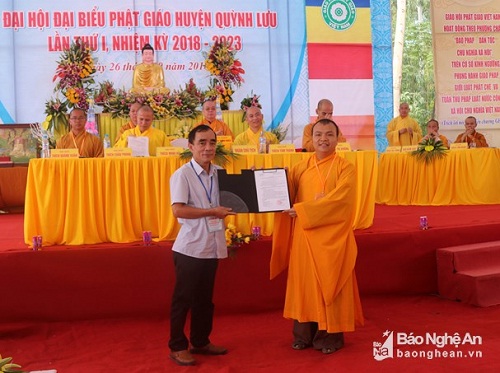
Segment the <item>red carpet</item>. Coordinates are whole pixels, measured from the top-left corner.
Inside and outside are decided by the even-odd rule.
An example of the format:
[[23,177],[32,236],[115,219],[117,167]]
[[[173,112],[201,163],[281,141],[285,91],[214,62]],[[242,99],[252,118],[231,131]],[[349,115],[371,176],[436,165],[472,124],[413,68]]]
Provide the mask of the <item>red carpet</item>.
[[[280,316],[284,293],[284,276],[275,281],[268,281],[269,238],[242,248],[235,259],[221,262],[216,287],[216,317],[213,340],[231,349],[226,357],[199,357],[199,367],[181,369],[168,360],[168,311],[173,281],[170,244],[165,242],[149,248],[136,244],[126,245],[109,243],[90,247],[51,247],[39,252],[28,251],[22,240],[22,215],[0,215],[0,290],[3,300],[0,310],[0,355],[11,356],[26,369],[56,369],[60,372],[161,372],[193,370],[207,372],[233,372],[318,370],[331,371],[452,371],[498,371],[500,367],[499,306],[479,308],[430,296],[437,292],[435,249],[442,247],[500,239],[500,206],[400,207],[377,206],[373,228],[355,233],[359,249],[357,272],[367,324],[346,336],[346,348],[329,357],[315,351],[295,351],[291,349],[291,323]],[[482,337],[482,344],[442,348],[448,351],[481,350],[482,357],[457,358],[397,357],[378,362],[373,359],[373,342],[383,342],[382,334],[385,330],[416,335],[467,333]],[[394,349],[414,354],[427,349],[434,351],[434,346],[409,345]],[[428,215],[430,228],[427,232],[418,229],[420,215]]]

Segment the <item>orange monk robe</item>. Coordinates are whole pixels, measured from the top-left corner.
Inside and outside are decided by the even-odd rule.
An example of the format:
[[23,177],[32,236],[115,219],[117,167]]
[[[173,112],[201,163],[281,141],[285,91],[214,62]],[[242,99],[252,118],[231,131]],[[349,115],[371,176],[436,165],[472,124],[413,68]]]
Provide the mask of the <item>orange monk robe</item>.
[[104,157],[103,143],[100,138],[84,131],[75,137],[71,131],[65,135],[58,140],[56,144],[56,149],[72,149],[77,148],[79,152],[80,157]]
[[234,136],[231,130],[227,124],[223,122],[216,119],[210,123],[207,119],[203,118],[202,122],[197,125],[198,126],[202,124],[204,124],[212,128],[213,131],[218,135],[226,136],[230,136],[234,141]]
[[114,143],[116,144],[120,138],[123,133],[127,130],[135,128],[135,124],[130,120],[129,122],[119,128],[118,133]]
[[[355,330],[355,324],[363,324],[363,316],[354,269],[357,253],[357,247],[352,228],[355,208],[356,190],[355,186],[356,178],[355,168],[350,162],[334,154],[319,162],[315,154],[293,167],[288,178],[292,202],[297,214],[296,219],[291,219],[288,214],[280,213],[275,214],[272,257],[270,266],[272,279],[288,266],[288,275],[284,313],[284,317],[302,322],[317,322],[320,330],[325,330],[331,333]],[[315,165],[315,160],[323,179],[329,173],[325,186],[324,197],[316,199],[317,194],[321,192],[322,183]]]
[[[467,137],[466,138],[466,142],[470,145],[473,141],[476,143],[476,147],[489,147],[489,146],[484,135],[476,131],[474,131],[473,135],[472,133],[473,138]],[[465,134],[465,132],[458,135],[455,141],[455,143],[459,143],[464,142],[462,138]]]
[[[390,146],[398,146],[417,145],[422,138],[422,132],[420,127],[416,121],[412,118],[408,116],[404,118],[398,116],[390,121],[387,128],[386,136],[388,140]],[[399,135],[399,130],[405,128],[412,128],[413,134],[411,135],[407,132]]]
[[153,127],[148,128],[148,129],[141,133],[138,125],[135,128],[125,131],[120,138],[115,144],[114,147],[128,147],[128,136],[145,137],[149,138],[148,150],[150,156],[156,156],[157,147],[165,147],[170,146],[170,141],[165,133],[162,131]]
[[[233,145],[254,145],[259,146],[259,142],[260,136],[262,129],[262,127],[255,133],[249,128],[245,131],[239,134],[234,140]],[[266,138],[268,144],[278,144],[279,142],[276,136],[272,132],[264,131],[264,135]]]
[[[313,152],[315,151],[313,146],[312,133],[312,128],[315,122],[314,122],[305,126],[303,131],[302,144],[302,149],[306,149],[304,150],[308,152]],[[339,127],[338,142],[346,142],[346,139]]]

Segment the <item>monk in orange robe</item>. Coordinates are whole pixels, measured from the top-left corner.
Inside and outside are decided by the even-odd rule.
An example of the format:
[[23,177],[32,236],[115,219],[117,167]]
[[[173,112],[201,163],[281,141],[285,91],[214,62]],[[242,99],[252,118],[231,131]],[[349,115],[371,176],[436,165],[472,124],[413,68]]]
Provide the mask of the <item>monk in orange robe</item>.
[[234,141],[234,136],[231,130],[227,124],[217,119],[216,118],[216,100],[208,100],[203,103],[202,107],[202,111],[203,119],[198,125],[204,124],[210,126],[217,136],[230,136]]
[[[317,117],[316,121],[309,124],[305,126],[303,131],[302,146],[303,151],[310,152],[314,152],[313,142],[312,135],[312,128],[315,122],[321,119],[331,119],[333,115],[333,111],[334,107],[332,102],[327,99],[321,99],[318,103],[316,110]],[[340,129],[339,130],[338,142],[346,142],[346,140]]]
[[432,119],[427,122],[427,135],[422,138],[421,143],[430,139],[430,138],[434,138],[436,142],[438,140],[442,142],[443,146],[444,146],[449,149],[449,143],[447,138],[443,135],[439,134],[439,124],[437,120],[433,119]]
[[297,350],[312,347],[326,354],[333,353],[344,346],[344,332],[353,331],[356,325],[363,325],[363,316],[354,269],[357,255],[357,248],[352,228],[355,209],[356,190],[355,186],[356,178],[355,167],[348,161],[336,155],[335,148],[337,144],[338,128],[334,122],[328,119],[322,119],[313,126],[313,139],[315,154],[294,166],[289,174],[289,186],[293,207],[289,210],[275,214],[275,223],[273,237],[273,249],[270,267],[272,279],[288,267],[288,275],[284,313],[284,318],[294,319],[294,340],[292,347]]
[[56,144],[56,149],[77,149],[80,157],[104,157],[103,143],[100,138],[85,131],[85,126],[87,119],[87,113],[82,109],[76,108],[71,111],[69,118],[70,128],[70,132],[59,139]]

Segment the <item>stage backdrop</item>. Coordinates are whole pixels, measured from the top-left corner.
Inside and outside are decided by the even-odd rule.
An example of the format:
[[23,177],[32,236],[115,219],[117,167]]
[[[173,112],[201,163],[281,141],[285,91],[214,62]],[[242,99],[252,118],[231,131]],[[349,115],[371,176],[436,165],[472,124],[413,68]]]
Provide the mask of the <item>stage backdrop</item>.
[[[477,117],[479,131],[485,135],[490,146],[499,143],[497,139],[500,125],[500,41],[498,37],[500,30],[500,2],[496,0],[456,0],[454,1],[431,1],[431,8],[433,23],[434,51],[436,84],[436,115],[444,131],[448,130],[454,134],[464,131],[464,119],[469,116]],[[450,136],[452,141],[456,138]]]
[[198,0],[187,2],[166,2],[158,0],[126,0],[118,2],[110,0],[83,0],[76,2],[61,0],[40,3],[36,0],[6,1],[1,3],[0,38],[0,79],[3,88],[0,92],[0,123],[18,123],[44,121],[44,102],[52,97],[54,84],[52,80],[61,51],[77,36],[90,43],[97,58],[97,82],[112,81],[116,88],[130,89],[134,64],[141,62],[140,49],[147,41],[156,49],[156,61],[164,66],[167,86],[174,89],[183,86],[191,77],[203,89],[207,86],[209,77],[204,69],[202,52],[207,51],[215,39],[226,38],[236,50],[246,72],[244,85],[235,92],[230,109],[238,109],[242,99],[253,92],[260,95],[267,128],[281,124],[289,125],[288,140],[299,142],[303,127],[311,119],[318,100],[323,97],[331,99],[335,105],[335,117],[350,140],[362,139],[355,147],[373,148],[373,87],[371,64],[370,0],[311,0],[305,1],[254,0],[250,1]]

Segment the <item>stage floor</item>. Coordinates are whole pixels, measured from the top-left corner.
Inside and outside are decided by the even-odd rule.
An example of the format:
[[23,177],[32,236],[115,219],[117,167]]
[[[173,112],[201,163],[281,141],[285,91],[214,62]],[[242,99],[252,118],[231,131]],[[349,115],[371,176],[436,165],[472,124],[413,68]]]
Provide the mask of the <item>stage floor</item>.
[[[28,249],[23,241],[23,215],[0,215],[0,272],[7,281],[0,282],[0,293],[7,299],[16,300],[16,309],[0,308],[0,319],[9,320],[37,319],[54,320],[146,315],[161,315],[168,309],[174,280],[171,256],[171,242],[160,242],[150,247],[143,247],[141,242],[127,244],[105,243],[97,245],[44,247],[42,251],[35,252]],[[436,249],[465,244],[500,240],[500,205],[482,206],[455,206],[433,207],[409,206],[376,206],[373,227],[355,232],[358,248],[356,272],[361,295],[402,294],[437,294]],[[240,249],[236,258],[220,261],[214,301],[221,313],[271,311],[282,308],[285,290],[286,273],[273,280],[269,281],[269,261],[272,241],[268,237]],[[430,229],[423,231],[419,227],[419,217],[426,214]],[[245,299],[233,302],[242,293],[246,294]]]

